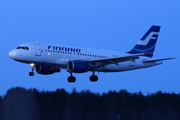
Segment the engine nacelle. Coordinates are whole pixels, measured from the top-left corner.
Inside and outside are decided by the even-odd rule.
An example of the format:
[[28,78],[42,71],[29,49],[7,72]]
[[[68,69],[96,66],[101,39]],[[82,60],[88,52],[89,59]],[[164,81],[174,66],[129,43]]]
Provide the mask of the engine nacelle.
[[41,65],[36,65],[36,71],[38,74],[42,74],[46,75],[55,73],[56,72],[60,72],[60,70],[61,69],[52,67]]
[[72,61],[68,61],[67,68],[68,71],[70,72],[81,73],[89,71],[88,70],[88,63],[86,62],[73,60]]

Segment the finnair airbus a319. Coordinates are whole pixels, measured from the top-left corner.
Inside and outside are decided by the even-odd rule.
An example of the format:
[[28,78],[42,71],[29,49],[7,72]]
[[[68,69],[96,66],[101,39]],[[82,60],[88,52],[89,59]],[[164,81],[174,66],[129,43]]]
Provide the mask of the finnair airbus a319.
[[60,45],[43,44],[37,43],[27,43],[19,45],[17,48],[9,52],[9,56],[14,60],[20,62],[30,64],[33,70],[29,74],[30,76],[34,76],[34,68],[38,74],[48,75],[53,73],[60,72],[60,69],[66,69],[71,74],[68,78],[68,82],[75,82],[76,78],[71,73],[83,73],[89,71],[93,72],[89,79],[93,82],[97,81],[98,77],[95,74],[95,72],[118,72],[132,70],[154,66],[162,64],[162,61],[172,59],[174,58],[152,59],[153,55],[158,36],[160,30],[160,26],[151,26],[151,27],[135,46],[133,49],[128,52],[123,53],[121,52],[117,52],[101,50],[89,49],[77,47],[72,47]]

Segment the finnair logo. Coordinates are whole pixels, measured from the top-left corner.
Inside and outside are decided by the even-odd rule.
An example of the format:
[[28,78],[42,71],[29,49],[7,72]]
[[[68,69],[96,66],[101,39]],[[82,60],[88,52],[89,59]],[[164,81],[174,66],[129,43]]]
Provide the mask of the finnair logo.
[[[159,32],[152,32],[143,40],[141,40],[136,44],[141,45],[147,45],[150,40],[157,40],[158,33],[159,35]],[[155,36],[153,35],[157,35],[157,36]]]
[[75,48],[64,47],[56,46],[48,46],[48,50],[52,50],[56,51],[54,50],[59,51],[71,52],[75,52],[80,53],[81,51],[81,49]]

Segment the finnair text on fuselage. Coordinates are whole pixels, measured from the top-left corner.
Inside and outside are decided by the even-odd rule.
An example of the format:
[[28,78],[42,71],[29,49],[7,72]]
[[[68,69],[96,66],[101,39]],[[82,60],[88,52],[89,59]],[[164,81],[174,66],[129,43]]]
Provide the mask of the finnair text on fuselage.
[[72,52],[81,53],[81,49],[77,48],[66,47],[56,46],[49,45],[48,48],[48,50],[59,51]]

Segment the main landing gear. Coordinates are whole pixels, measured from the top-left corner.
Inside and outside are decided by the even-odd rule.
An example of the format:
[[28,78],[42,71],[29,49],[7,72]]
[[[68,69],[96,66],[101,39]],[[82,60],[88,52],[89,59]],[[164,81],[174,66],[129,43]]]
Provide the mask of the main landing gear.
[[68,78],[68,82],[73,83],[76,81],[76,76],[75,78],[72,74],[72,72],[69,73],[71,74]]
[[93,76],[92,74],[89,78],[91,82],[96,82],[98,80],[98,76],[96,74],[95,76],[93,72]]
[[32,71],[34,71],[34,67],[35,67],[34,63],[29,64],[31,65],[32,72],[29,72],[29,76],[34,76],[34,72]]
[[[93,71],[93,76],[92,74],[89,78],[91,82],[95,82],[98,81],[98,76],[94,74],[94,73]],[[70,83],[74,83],[76,80],[76,76],[75,78],[72,74],[72,72],[69,73],[71,74],[68,78],[68,82]]]

